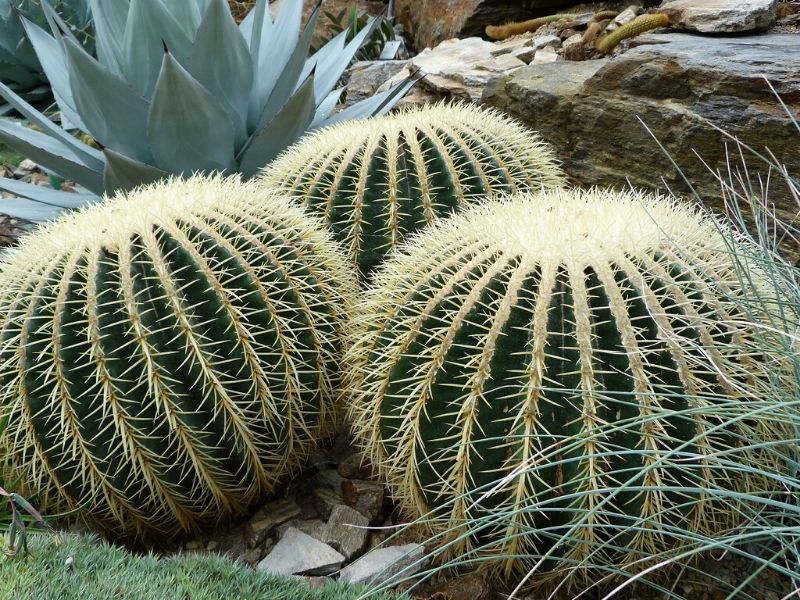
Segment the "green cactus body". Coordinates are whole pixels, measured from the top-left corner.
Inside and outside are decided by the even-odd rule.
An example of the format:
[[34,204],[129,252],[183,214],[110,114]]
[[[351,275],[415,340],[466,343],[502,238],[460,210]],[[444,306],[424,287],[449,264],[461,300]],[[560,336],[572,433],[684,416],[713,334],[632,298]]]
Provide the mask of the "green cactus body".
[[[758,362],[745,349],[754,335],[752,324],[722,299],[736,292],[738,282],[725,241],[712,221],[666,200],[631,193],[556,190],[485,203],[423,232],[386,263],[356,311],[358,326],[352,335],[347,395],[354,432],[410,517],[426,516],[433,532],[451,532],[454,553],[482,547],[499,573],[524,573],[549,551],[549,560],[538,566],[537,581],[598,576],[585,565],[607,562],[618,567],[655,555],[669,543],[680,547],[682,531],[712,534],[737,521],[736,501],[714,497],[716,490],[764,489],[757,477],[746,479],[712,457],[759,436],[775,437],[770,425],[745,421],[725,427],[705,410],[729,397],[736,406],[756,397],[773,366]],[[456,539],[480,518],[490,518],[493,525]],[[734,460],[758,461],[753,452],[744,452]]]
[[288,200],[230,178],[194,179],[156,184],[72,214],[33,233],[4,258],[0,275],[0,369],[3,415],[10,421],[4,439],[11,468],[58,509],[85,508],[89,521],[124,536],[139,537],[194,531],[202,525],[243,512],[298,466],[331,420],[340,338],[354,283],[350,268],[321,225]]
[[264,171],[261,182],[289,192],[326,220],[336,239],[344,244],[351,258],[364,275],[368,274],[388,252],[406,237],[441,216],[447,215],[488,194],[502,194],[563,185],[565,181],[551,151],[535,133],[494,111],[470,106],[451,106],[440,104],[326,129],[290,148]]

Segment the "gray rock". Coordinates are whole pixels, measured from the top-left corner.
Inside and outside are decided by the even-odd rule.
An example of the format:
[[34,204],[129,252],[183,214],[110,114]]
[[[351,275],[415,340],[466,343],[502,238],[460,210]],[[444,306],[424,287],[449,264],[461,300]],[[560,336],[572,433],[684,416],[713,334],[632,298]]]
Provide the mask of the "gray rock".
[[349,78],[346,90],[346,107],[374,95],[377,89],[399,72],[406,66],[407,60],[379,60],[377,61],[362,61],[354,63],[349,70]]
[[312,518],[310,519],[294,520],[285,524],[280,526],[277,530],[278,537],[282,537],[291,527],[297,529],[303,533],[310,536],[321,540],[322,534],[326,527],[326,523],[320,519],[316,518]]
[[777,19],[778,0],[671,0],[663,3],[659,10],[670,15],[674,27],[706,33],[729,33],[768,29],[774,25]]
[[[708,124],[715,124],[760,150],[768,146],[792,174],[800,172],[797,131],[764,79],[765,75],[793,114],[800,114],[800,35],[782,34],[717,38],[678,33],[641,36],[661,44],[641,45],[611,59],[534,65],[518,70],[514,75],[493,81],[485,91],[484,102],[505,110],[540,132],[554,147],[573,183],[587,185],[657,187],[662,179],[676,193],[689,192],[683,180],[636,117],[640,117],[677,162],[700,195],[716,208],[724,206],[718,184],[694,152],[715,168],[726,169],[725,138]],[[770,182],[770,201],[775,203],[780,217],[791,220],[797,210],[786,186],[773,175]],[[753,159],[747,165],[751,176],[765,175],[764,165]]]
[[585,56],[585,48],[583,40],[583,34],[577,33],[563,41],[562,53],[564,60],[576,61],[583,60]]
[[512,21],[522,21],[538,16],[557,12],[561,9],[579,3],[575,0],[395,0],[395,13],[398,21],[410,35],[418,49],[435,46],[446,39],[457,37],[482,36],[486,25],[495,25]]
[[301,513],[301,509],[295,502],[281,499],[269,502],[263,506],[255,514],[247,524],[255,537],[257,544],[261,542],[276,528],[282,524],[299,517]]
[[307,575],[321,575],[334,572],[344,563],[345,557],[326,544],[294,528],[289,528],[278,543],[266,557],[257,564],[257,570],[280,575],[302,574]]
[[417,573],[424,565],[424,546],[417,543],[376,549],[372,551],[346,567],[339,573],[339,579],[347,582],[374,586],[386,584],[390,585],[399,583]]
[[548,46],[556,47],[560,47],[562,44],[561,39],[558,35],[550,34],[536,37],[532,39],[530,46],[534,51],[537,50],[542,49]]
[[330,517],[322,534],[322,541],[330,545],[344,555],[348,561],[360,554],[365,549],[369,532],[369,519],[354,509],[343,505],[338,505],[332,508]]
[[325,520],[329,519],[332,511],[335,506],[343,504],[344,500],[342,499],[341,495],[328,488],[322,488],[313,490],[314,507],[321,518]]
[[385,488],[383,484],[359,480],[347,480],[342,485],[342,495],[344,500],[347,505],[353,508],[368,518],[370,523],[377,523],[381,521],[383,516],[383,509],[385,497]]
[[418,71],[423,78],[418,84],[446,96],[475,101],[479,100],[483,89],[490,79],[499,75],[510,73],[525,66],[524,62],[509,54],[494,55],[495,44],[478,38],[468,38],[463,40],[453,39],[443,42],[434,49],[427,49],[412,59],[403,71],[392,79],[389,84],[398,82],[403,79],[412,71]]
[[553,63],[559,60],[559,56],[555,49],[549,46],[536,51],[532,60],[530,64],[538,65],[550,63]]
[[337,467],[338,473],[343,477],[347,479],[368,479],[372,477],[372,468],[365,462],[363,454],[359,452],[351,455],[342,460]]

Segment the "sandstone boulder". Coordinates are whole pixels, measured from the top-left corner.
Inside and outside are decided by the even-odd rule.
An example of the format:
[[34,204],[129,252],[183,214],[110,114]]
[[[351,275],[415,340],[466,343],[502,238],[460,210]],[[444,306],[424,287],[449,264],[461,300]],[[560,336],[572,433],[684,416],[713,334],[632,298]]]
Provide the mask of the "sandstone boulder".
[[[774,34],[742,37],[709,37],[675,33],[641,37],[647,43],[611,59],[531,65],[492,81],[485,91],[482,101],[515,115],[541,133],[555,148],[573,182],[586,185],[655,187],[662,181],[674,191],[688,193],[688,187],[654,140],[653,135],[667,149],[697,191],[714,208],[722,208],[720,187],[703,162],[716,171],[727,172],[726,139],[712,124],[736,136],[762,153],[768,147],[795,177],[800,173],[799,133],[768,85],[767,79],[795,117],[800,115],[800,35]],[[770,178],[769,197],[784,218],[796,219],[797,207],[775,173]],[[767,175],[764,164],[751,156],[747,163],[750,175],[758,185],[757,174]]]

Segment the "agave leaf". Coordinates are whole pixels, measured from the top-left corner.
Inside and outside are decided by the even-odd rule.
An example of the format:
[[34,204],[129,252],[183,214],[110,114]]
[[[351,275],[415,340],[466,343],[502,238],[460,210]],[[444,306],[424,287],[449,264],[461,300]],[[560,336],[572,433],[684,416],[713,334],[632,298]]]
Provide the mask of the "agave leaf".
[[277,113],[309,75],[310,71],[304,76],[303,81],[299,79],[303,72],[306,59],[312,40],[316,25],[320,12],[319,5],[311,15],[304,31],[281,75],[276,82],[268,99],[261,110],[257,123],[250,124],[251,130],[257,133],[270,121],[274,118]]
[[159,167],[168,171],[188,175],[195,171],[224,171],[234,167],[235,141],[234,126],[224,107],[168,53],[165,53],[161,72],[153,95],[147,128],[147,132],[153,154]]
[[35,50],[42,68],[50,83],[55,100],[64,116],[71,122],[81,129],[85,129],[83,121],[78,114],[71,90],[67,61],[64,50],[60,42],[52,37],[41,28],[24,17],[20,17],[26,32],[27,36]]
[[193,39],[200,23],[203,15],[206,11],[205,3],[201,3],[196,0],[169,0],[169,4],[167,5],[178,23],[190,39]]
[[[63,208],[27,199],[15,198],[0,201],[0,212],[16,218],[22,219],[36,223],[44,222],[56,219],[64,212]],[[0,183],[0,189],[4,186]]]
[[123,68],[127,81],[145,98],[150,98],[160,73],[163,57],[164,44],[180,62],[186,63],[191,45],[191,40],[172,15],[164,6],[161,0],[131,0],[124,38],[124,59]]
[[[251,50],[256,67],[253,91],[255,98],[251,105],[257,107],[264,107],[276,83],[280,77],[296,46],[300,35],[302,16],[302,1],[282,2],[280,11],[273,25],[267,27],[266,20],[269,10],[264,10],[263,28],[255,50]],[[254,32],[260,24],[256,22]]]
[[[94,194],[67,192],[61,191],[8,178],[0,177],[0,189],[16,195],[19,199],[28,199],[41,204],[45,204],[64,209],[75,209],[97,201],[99,197]],[[0,200],[0,207],[4,206],[5,200]],[[1,208],[0,212],[4,212]]]
[[53,36],[57,38],[60,35],[70,39],[77,44],[80,44],[71,29],[58,14],[47,0],[40,0],[40,5],[43,13],[51,29]]
[[317,127],[322,126],[327,126],[336,123],[356,119],[361,119],[388,113],[394,106],[399,99],[403,97],[416,82],[413,76],[400,83],[380,93],[356,103],[325,120],[316,124]]
[[47,134],[68,146],[81,160],[86,166],[99,172],[103,169],[104,165],[101,153],[95,149],[74,137],[48,119],[0,81],[0,94],[18,111]]
[[130,0],[115,0],[111,2],[101,2],[101,0],[89,0],[95,28],[96,44],[98,60],[112,72],[116,75],[122,75],[123,49],[121,43],[124,38],[126,20],[130,4]]
[[313,72],[298,90],[268,125],[252,138],[250,142],[241,155],[239,170],[245,179],[252,177],[263,167],[271,161],[283,150],[290,145],[305,133],[308,125],[313,119],[316,106],[314,100],[314,77]]
[[327,119],[333,111],[338,103],[345,88],[341,88],[331,92],[325,100],[317,106],[313,122],[311,124],[308,129],[314,129]]
[[318,75],[315,79],[315,96],[318,104],[325,99],[335,86],[342,74],[347,68],[364,42],[368,39],[379,23],[379,18],[372,18],[366,26],[345,46],[343,51],[336,53],[326,53],[317,59],[316,71]]
[[49,136],[22,126],[7,119],[0,119],[0,140],[30,159],[62,177],[73,180],[84,187],[96,193],[103,193],[102,174],[86,166],[81,160],[70,148],[60,141]]
[[105,187],[108,193],[128,190],[169,177],[170,174],[151,165],[140,162],[105,148],[106,168],[104,174]]
[[326,62],[330,60],[329,56],[334,56],[342,53],[346,44],[347,31],[343,30],[332,38],[316,52],[306,60],[298,85],[306,80],[305,79],[318,64]]
[[109,71],[93,58],[81,47],[70,40],[63,40],[71,76],[70,77],[72,92],[78,109],[85,120],[86,130],[105,146],[148,163],[153,159],[143,133],[146,129],[148,105],[147,101],[136,94],[126,83]]
[[189,72],[202,86],[213,94],[224,106],[233,122],[236,136],[235,146],[240,148],[247,138],[247,119],[249,95],[253,82],[253,64],[247,45],[231,15],[226,0],[211,0],[200,25],[189,58]]

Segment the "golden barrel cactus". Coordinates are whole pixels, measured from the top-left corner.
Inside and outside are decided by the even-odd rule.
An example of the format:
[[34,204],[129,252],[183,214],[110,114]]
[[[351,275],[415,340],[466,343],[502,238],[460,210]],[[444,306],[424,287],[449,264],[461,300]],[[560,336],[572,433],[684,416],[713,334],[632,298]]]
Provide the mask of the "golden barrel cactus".
[[712,220],[672,201],[637,193],[561,190],[496,200],[473,208],[418,235],[383,266],[356,312],[346,397],[354,433],[410,518],[419,517],[449,545],[449,553],[478,552],[479,560],[507,579],[536,567],[534,583],[570,580],[586,585],[616,569],[643,568],[645,561],[688,544],[694,535],[712,536],[738,524],[746,510],[735,494],[774,490],[767,476],[746,475],[743,464],[777,470],[781,464],[747,444],[782,439],[783,424],[746,417],[750,402],[760,401],[777,366],[748,350],[757,346],[754,322],[732,301],[742,289],[725,239]]
[[235,179],[194,177],[155,184],[71,214],[34,232],[4,257],[0,266],[0,362],[2,416],[9,421],[1,443],[8,448],[8,465],[28,489],[49,501],[48,510],[81,509],[93,524],[126,537],[151,537],[194,531],[202,525],[244,512],[298,467],[332,419],[341,339],[355,284],[351,268],[321,225],[291,201]]
[[297,198],[311,211],[323,217],[337,240],[344,245],[352,261],[366,276],[407,236],[434,221],[489,195],[519,192],[561,186],[565,180],[552,152],[536,133],[494,110],[472,106],[441,104],[412,109],[382,117],[332,126],[308,137],[289,149],[264,170],[260,180],[266,185],[283,190]]

